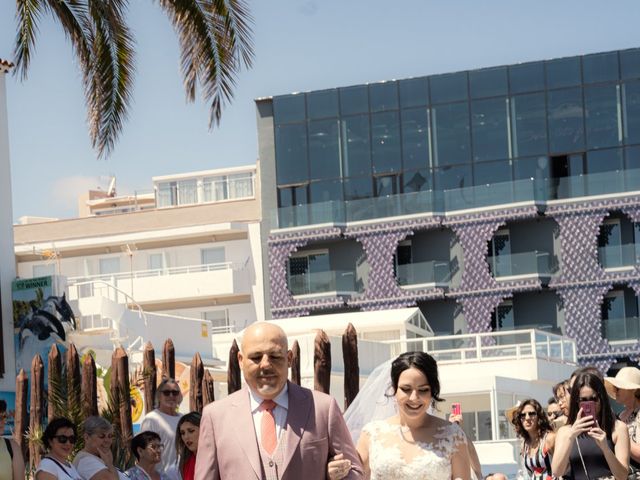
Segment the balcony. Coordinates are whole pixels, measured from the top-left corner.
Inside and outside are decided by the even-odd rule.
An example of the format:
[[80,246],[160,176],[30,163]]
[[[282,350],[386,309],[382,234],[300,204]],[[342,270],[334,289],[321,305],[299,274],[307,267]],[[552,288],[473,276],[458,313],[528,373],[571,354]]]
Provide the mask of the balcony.
[[541,204],[552,201],[564,200],[597,195],[609,195],[635,191],[640,191],[640,169],[624,170],[556,178],[533,178],[440,191],[423,191],[345,201],[333,201],[293,206],[280,208],[273,212],[271,219],[272,229],[289,228],[320,224],[340,224],[384,218],[420,214],[440,214],[510,204],[530,203]]
[[640,247],[635,244],[623,244],[619,245],[610,245],[598,248],[598,257],[599,263],[604,270],[615,269],[629,269],[635,266],[638,262]]
[[310,295],[317,296],[347,294],[357,293],[355,277],[355,272],[347,270],[335,270],[331,271],[309,272],[288,276],[288,282],[289,289],[293,296],[303,296]]
[[625,318],[603,319],[602,322],[602,334],[608,341],[622,344],[627,343],[636,343],[640,337],[640,318],[636,317],[627,317]]
[[[101,281],[103,285],[111,285],[121,292],[124,292],[140,304],[148,304],[195,299],[199,298],[226,297],[236,295],[249,295],[250,289],[247,261],[238,263],[229,262],[210,264],[175,267],[170,268],[124,272],[108,275],[100,275],[81,277],[72,277],[68,279],[70,299],[83,302],[90,298],[103,295],[95,290],[101,288],[98,284],[88,283],[95,281]],[[124,294],[120,293],[111,299],[119,303],[129,303]]]
[[403,287],[409,287],[428,286],[432,287],[441,286],[446,286],[450,280],[451,274],[450,263],[447,261],[429,261],[400,265],[397,266],[397,272],[396,276],[399,285]]
[[498,280],[510,277],[523,277],[550,278],[557,270],[557,265],[550,254],[546,252],[534,251],[507,255],[491,256],[487,258],[492,275]]

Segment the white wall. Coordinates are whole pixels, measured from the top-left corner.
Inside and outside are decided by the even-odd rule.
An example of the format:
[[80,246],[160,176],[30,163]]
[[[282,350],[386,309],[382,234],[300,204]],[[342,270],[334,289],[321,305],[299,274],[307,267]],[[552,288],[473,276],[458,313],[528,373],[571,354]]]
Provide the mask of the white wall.
[[5,75],[0,68],[0,288],[2,319],[3,341],[5,373],[0,381],[0,391],[15,391],[15,358],[13,342],[13,323],[11,293],[11,283],[15,276],[15,258],[13,254],[13,233],[11,184],[7,108],[6,96]]

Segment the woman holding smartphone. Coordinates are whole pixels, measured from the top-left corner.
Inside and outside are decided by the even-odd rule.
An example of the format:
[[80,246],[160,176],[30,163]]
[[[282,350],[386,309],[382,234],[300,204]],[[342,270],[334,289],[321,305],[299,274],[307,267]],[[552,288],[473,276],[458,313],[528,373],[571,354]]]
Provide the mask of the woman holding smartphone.
[[626,480],[628,475],[629,461],[629,437],[626,425],[615,418],[602,380],[594,373],[581,373],[575,380],[570,393],[569,416],[567,424],[558,430],[554,455],[552,459],[552,474],[557,477],[567,474],[570,466],[574,480],[592,480],[612,477],[616,480]]

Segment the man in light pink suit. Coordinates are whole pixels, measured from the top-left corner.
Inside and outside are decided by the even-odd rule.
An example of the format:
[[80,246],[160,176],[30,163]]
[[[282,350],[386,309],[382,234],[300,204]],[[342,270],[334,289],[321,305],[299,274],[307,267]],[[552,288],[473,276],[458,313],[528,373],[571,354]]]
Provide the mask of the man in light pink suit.
[[[292,357],[284,330],[272,324],[259,321],[246,329],[238,357],[245,380],[248,386],[220,401],[213,402],[205,407],[201,421],[195,473],[195,480],[324,480],[330,478],[362,479],[363,473],[362,466],[339,408],[331,396],[294,385],[286,380]],[[335,455],[341,455],[337,471],[327,472],[327,464]]]

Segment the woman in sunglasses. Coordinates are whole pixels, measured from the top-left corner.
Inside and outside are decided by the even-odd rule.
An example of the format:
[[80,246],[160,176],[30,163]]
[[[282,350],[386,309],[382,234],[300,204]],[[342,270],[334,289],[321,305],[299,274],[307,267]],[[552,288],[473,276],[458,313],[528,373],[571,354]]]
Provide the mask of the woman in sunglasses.
[[175,438],[177,426],[181,416],[177,410],[183,398],[180,388],[176,380],[164,378],[157,389],[155,398],[156,408],[146,415],[141,424],[141,431],[152,431],[159,435],[164,449],[160,470],[165,472],[177,470],[177,453],[175,447]]
[[[20,447],[12,438],[5,437],[3,442],[0,438],[0,480],[23,480],[25,475],[25,469],[24,462]],[[7,417],[7,404],[5,400],[0,399],[0,436],[5,432]]]
[[160,437],[157,433],[149,431],[144,431],[134,436],[131,442],[131,450],[136,460],[136,464],[126,472],[127,476],[132,480],[169,480],[168,476],[158,470],[158,466],[162,460],[163,447]]
[[67,418],[62,417],[51,420],[45,430],[42,437],[42,442],[47,453],[41,460],[37,468],[35,480],[83,480],[75,468],[68,460],[73,451],[76,440],[76,425]]
[[534,399],[527,399],[520,404],[514,413],[512,420],[517,435],[522,441],[521,453],[528,476],[531,480],[552,480],[551,465],[551,457],[555,443],[555,434],[544,410],[539,402]]
[[579,373],[574,382],[570,393],[569,416],[567,424],[558,430],[555,453],[552,460],[552,472],[557,477],[564,475],[571,469],[573,480],[592,480],[612,477],[616,480],[627,480],[629,464],[629,437],[626,425],[614,417],[603,382],[595,373]]

